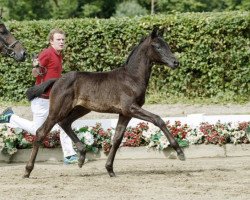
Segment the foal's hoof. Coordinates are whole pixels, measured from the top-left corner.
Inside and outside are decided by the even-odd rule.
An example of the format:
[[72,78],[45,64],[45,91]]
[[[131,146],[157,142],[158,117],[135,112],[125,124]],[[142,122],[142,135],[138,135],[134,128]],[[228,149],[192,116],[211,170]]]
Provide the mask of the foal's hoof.
[[184,161],[186,160],[185,154],[183,153],[178,153],[177,155],[179,160]]
[[107,166],[106,165],[106,169],[110,177],[116,177],[115,173],[114,173],[113,169]]
[[83,161],[79,160],[78,159],[78,164],[79,168],[83,168],[82,167],[84,163],[84,159]]
[[78,160],[78,164],[79,168],[83,168],[82,167],[85,161],[85,157],[81,156],[80,156]]
[[113,172],[108,172],[110,177],[116,177],[116,174]]
[[24,174],[22,178],[29,178],[29,174]]

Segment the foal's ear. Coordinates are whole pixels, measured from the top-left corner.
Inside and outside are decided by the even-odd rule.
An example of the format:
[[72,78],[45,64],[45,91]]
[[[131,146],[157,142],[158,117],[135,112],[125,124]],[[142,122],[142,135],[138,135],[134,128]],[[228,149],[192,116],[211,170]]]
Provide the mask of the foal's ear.
[[159,29],[158,34],[160,37],[163,37],[164,32],[164,28],[160,28],[162,29]]
[[158,37],[158,27],[154,27],[152,33],[151,32],[151,37],[152,39],[156,37]]

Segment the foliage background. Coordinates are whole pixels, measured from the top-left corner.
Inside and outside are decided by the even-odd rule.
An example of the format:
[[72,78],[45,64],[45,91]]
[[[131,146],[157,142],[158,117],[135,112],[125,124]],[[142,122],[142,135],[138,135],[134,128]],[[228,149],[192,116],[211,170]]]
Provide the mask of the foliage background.
[[[190,13],[166,15],[157,15],[131,18],[89,19],[46,20],[20,21],[9,21],[5,23],[16,38],[20,39],[30,54],[39,52],[48,45],[46,40],[48,32],[51,28],[58,27],[63,28],[67,33],[67,47],[64,53],[65,54],[64,65],[65,72],[72,71],[107,71],[121,66],[126,59],[133,47],[138,44],[140,39],[151,32],[153,26],[158,26],[166,30],[164,37],[179,59],[181,64],[180,68],[176,70],[171,70],[167,67],[159,66],[155,66],[152,74],[148,95],[156,98],[151,98],[153,102],[162,101],[162,98],[168,99],[175,98],[188,98],[193,99],[200,98],[223,99],[226,101],[249,101],[250,87],[250,12],[236,12],[200,13]],[[30,76],[31,66],[30,59],[23,63],[17,63],[11,59],[1,57],[0,64],[0,100],[9,101],[17,101],[25,99],[25,90],[34,83],[34,79]]]
[[134,16],[152,14],[169,14],[175,12],[214,12],[242,10],[249,11],[250,9],[250,0],[176,0],[17,0],[0,0],[0,7],[3,11],[3,15],[4,19],[14,19],[20,21],[24,20],[57,19],[80,18],[86,17],[109,18],[112,16]]

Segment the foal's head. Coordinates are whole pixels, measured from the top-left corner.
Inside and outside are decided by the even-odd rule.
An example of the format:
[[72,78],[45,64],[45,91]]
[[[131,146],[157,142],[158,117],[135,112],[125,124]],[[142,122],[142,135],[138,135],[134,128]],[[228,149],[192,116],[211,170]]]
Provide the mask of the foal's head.
[[0,19],[0,52],[4,55],[9,56],[13,58],[17,61],[24,61],[26,56],[26,53],[24,48],[18,40],[16,40],[14,36],[8,31],[6,27]]
[[151,57],[153,62],[161,64],[165,64],[172,68],[175,68],[179,66],[179,62],[172,52],[171,51],[169,46],[164,40],[162,37],[163,32],[160,34],[158,34],[158,29],[154,29],[148,39],[149,39],[150,49],[148,53],[149,53],[149,57]]

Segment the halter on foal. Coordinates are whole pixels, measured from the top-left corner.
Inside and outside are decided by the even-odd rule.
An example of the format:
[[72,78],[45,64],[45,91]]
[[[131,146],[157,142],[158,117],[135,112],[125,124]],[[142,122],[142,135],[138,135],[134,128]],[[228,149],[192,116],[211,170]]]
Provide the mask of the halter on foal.
[[50,109],[48,117],[44,123],[37,131],[37,136],[34,143],[30,159],[27,164],[24,177],[29,177],[33,169],[36,156],[39,148],[39,144],[50,131],[57,122],[70,137],[75,144],[79,152],[79,159],[78,164],[80,168],[84,163],[86,152],[85,146],[78,138],[71,128],[71,124],[77,119],[92,111],[107,113],[115,113],[119,114],[119,118],[115,133],[113,140],[113,144],[106,164],[106,169],[111,177],[115,176],[113,169],[113,163],[115,156],[123,137],[126,128],[132,117],[147,121],[152,123],[160,128],[169,140],[171,146],[175,149],[180,160],[185,160],[185,156],[182,150],[172,135],[167,128],[165,123],[160,117],[141,108],[145,100],[145,95],[149,80],[153,63],[163,64],[173,68],[178,67],[179,63],[172,53],[168,45],[159,34],[157,30],[153,30],[153,32],[148,36],[138,45],[134,49],[130,54],[125,64],[121,67],[108,72],[69,72],[55,82],[51,90],[50,103]]
[[18,40],[16,40],[14,36],[9,32],[4,24],[1,20],[1,16],[0,18],[0,51],[2,54],[13,58],[17,61],[24,61],[26,57],[26,53],[24,48]]

